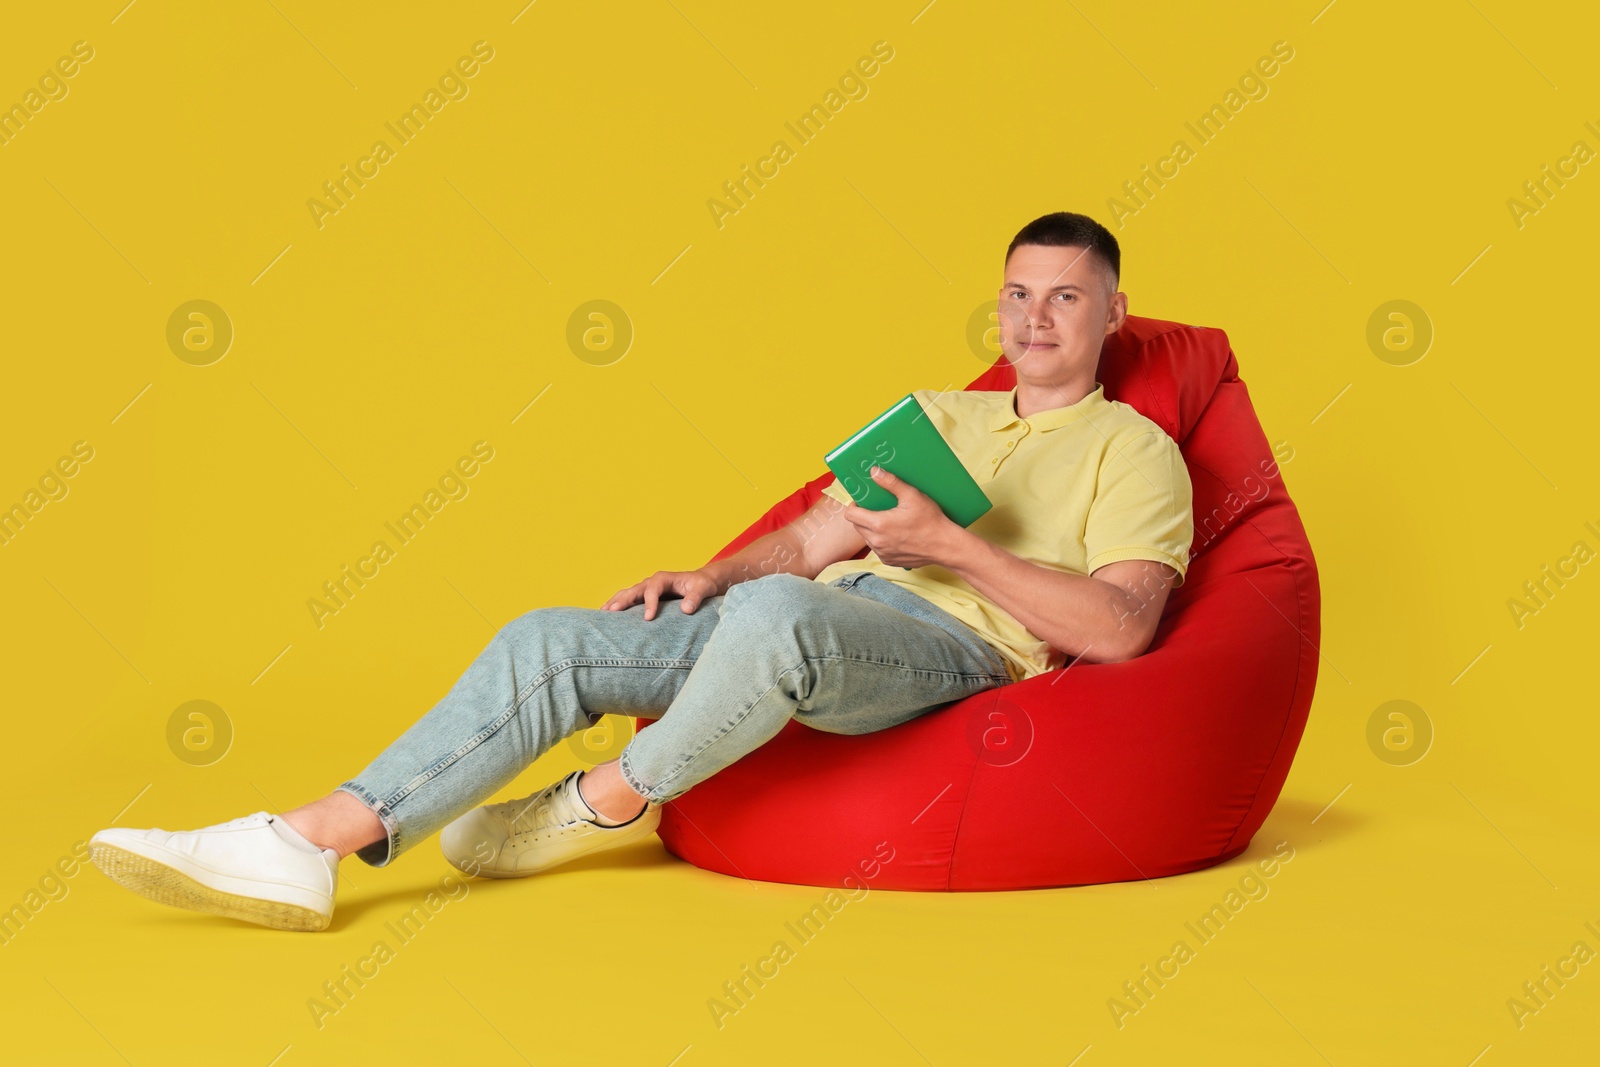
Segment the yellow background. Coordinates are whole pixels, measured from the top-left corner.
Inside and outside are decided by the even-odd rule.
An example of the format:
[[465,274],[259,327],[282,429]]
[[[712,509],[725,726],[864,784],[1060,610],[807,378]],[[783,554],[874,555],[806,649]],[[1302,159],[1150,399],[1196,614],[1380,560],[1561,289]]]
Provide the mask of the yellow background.
[[[695,568],[773,502],[823,470],[820,454],[909,388],[962,386],[983,368],[965,340],[969,316],[996,291],[1004,246],[1023,223],[1053,209],[1112,219],[1106,202],[1184,137],[1195,157],[1117,233],[1133,312],[1225,328],[1317,551],[1325,600],[1320,689],[1285,793],[1248,854],[1222,867],[1154,883],[973,896],[876,892],[851,904],[720,1030],[706,1005],[823,892],[733,880],[681,865],[653,843],[522,882],[472,885],[319,1031],[305,1004],[448,873],[431,841],[382,871],[349,861],[333,928],[301,937],[153,906],[84,868],[0,950],[6,1042],[19,1062],[317,1064],[361,1062],[900,1063],[1386,1062],[1494,1065],[1569,1061],[1595,1033],[1600,963],[1590,963],[1519,1029],[1506,1003],[1581,940],[1598,950],[1593,644],[1600,573],[1592,562],[1519,630],[1506,602],[1600,524],[1593,421],[1593,163],[1519,228],[1506,202],[1600,123],[1591,51],[1597,20],[1580,5],[1299,3],[1133,9],[1111,4],[822,4],[783,10],[695,0],[617,5],[215,5],[109,1],[9,11],[0,41],[0,104],[18,100],[79,40],[95,55],[0,153],[4,220],[0,503],[16,502],[80,439],[95,455],[0,553],[7,743],[2,905],[18,903],[76,843],[108,824],[189,828],[299,804],[351,776],[444,693],[502,623],[538,605],[592,605],[656,569]],[[319,630],[305,604],[480,439],[495,455],[413,543]],[[1120,1030],[1106,1005],[1281,840],[1296,853],[1230,926]],[[321,229],[306,204],[481,39],[495,57]],[[192,367],[166,346],[168,316],[195,298],[222,306],[237,334],[220,362]],[[1368,316],[1394,298],[1417,303],[1437,332],[1424,359],[1392,367],[1367,347]],[[1436,734],[1419,763],[1391,767],[1367,747],[1367,719],[1394,698],[1420,705]],[[637,333],[626,356],[603,367],[568,348],[568,316],[597,298],[623,308]],[[188,700],[215,702],[235,730],[223,759],[193,767],[168,748],[167,721]],[[1280,40],[1295,54],[1213,142],[1200,147],[1185,130]],[[895,53],[809,145],[784,130],[882,39]],[[720,229],[706,203],[781,138],[795,157]],[[581,761],[561,746],[504,794],[523,795]]]

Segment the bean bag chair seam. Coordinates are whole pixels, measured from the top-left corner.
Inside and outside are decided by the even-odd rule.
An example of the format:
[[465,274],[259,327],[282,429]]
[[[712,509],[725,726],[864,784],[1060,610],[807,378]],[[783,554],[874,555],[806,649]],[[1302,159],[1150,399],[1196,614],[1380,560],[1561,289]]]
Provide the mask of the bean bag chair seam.
[[[1157,407],[1163,417],[1172,423],[1174,428],[1182,432],[1182,427],[1179,421],[1167,412],[1158,395],[1150,376],[1148,364],[1142,360],[1137,369],[1144,383],[1145,391],[1153,406]],[[1146,340],[1140,348],[1158,339],[1180,331],[1171,329]],[[1183,440],[1173,437],[1181,446]],[[1213,388],[1213,397],[1216,392]],[[1203,408],[1201,414],[1205,414]]]
[[950,854],[947,863],[944,891],[953,892],[954,870],[961,847],[961,834],[970,805],[967,801],[971,796],[974,780],[978,771],[979,761],[975,755],[969,764],[968,777],[955,828],[951,838]]

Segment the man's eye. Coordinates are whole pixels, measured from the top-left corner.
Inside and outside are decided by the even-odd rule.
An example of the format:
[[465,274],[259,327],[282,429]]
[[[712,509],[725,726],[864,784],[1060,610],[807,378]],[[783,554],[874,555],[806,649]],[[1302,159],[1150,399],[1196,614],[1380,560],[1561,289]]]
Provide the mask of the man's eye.
[[1061,293],[1056,295],[1066,299],[1073,299],[1075,294],[1067,293]]

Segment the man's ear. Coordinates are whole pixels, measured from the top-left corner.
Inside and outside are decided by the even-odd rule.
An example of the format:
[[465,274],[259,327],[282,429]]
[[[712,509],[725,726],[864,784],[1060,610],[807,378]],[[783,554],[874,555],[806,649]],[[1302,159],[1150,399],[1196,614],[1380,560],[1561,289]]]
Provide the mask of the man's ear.
[[1120,292],[1113,294],[1108,304],[1106,337],[1120,329],[1125,322],[1128,313],[1127,309],[1128,301],[1127,294]]

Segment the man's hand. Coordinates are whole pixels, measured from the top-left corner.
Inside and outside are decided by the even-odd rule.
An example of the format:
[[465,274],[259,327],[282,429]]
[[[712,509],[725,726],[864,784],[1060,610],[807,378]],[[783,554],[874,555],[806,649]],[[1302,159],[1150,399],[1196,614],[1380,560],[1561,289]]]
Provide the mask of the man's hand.
[[692,614],[703,600],[723,593],[720,582],[702,570],[683,572],[659,571],[643,581],[618,592],[603,605],[603,610],[621,611],[643,600],[646,605],[644,617],[647,621],[655,619],[661,598],[674,596],[681,597],[680,609],[687,614]]
[[947,558],[953,538],[964,529],[948,518],[932,499],[894,474],[874,466],[871,475],[876,484],[892,493],[898,501],[894,508],[876,512],[851,503],[841,512],[883,562],[907,568],[943,563]]

